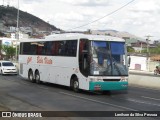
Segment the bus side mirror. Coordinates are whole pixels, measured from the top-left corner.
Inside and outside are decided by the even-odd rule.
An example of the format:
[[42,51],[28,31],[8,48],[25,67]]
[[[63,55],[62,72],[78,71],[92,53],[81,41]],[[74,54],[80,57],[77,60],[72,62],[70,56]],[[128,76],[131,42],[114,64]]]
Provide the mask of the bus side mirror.
[[130,67],[131,61],[131,57],[129,55],[128,57],[128,67]]

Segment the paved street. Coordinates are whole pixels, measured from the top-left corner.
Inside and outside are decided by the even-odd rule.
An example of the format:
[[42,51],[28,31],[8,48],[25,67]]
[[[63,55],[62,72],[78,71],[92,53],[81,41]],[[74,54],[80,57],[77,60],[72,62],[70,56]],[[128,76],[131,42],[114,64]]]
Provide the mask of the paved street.
[[[72,91],[67,87],[60,86],[52,84],[44,84],[38,85],[40,84],[31,83],[30,81],[23,79],[19,76],[10,75],[6,75],[4,76],[0,76],[0,110],[2,111],[6,110],[15,111],[160,111],[160,90],[154,90],[145,88],[133,87],[130,86],[128,92],[124,91],[112,91],[111,94],[104,95],[100,93],[93,93],[84,91],[80,93],[75,93]],[[156,118],[143,118],[146,119],[158,119]],[[70,119],[68,118],[61,118],[64,119]],[[143,119],[141,118],[135,118],[138,119]],[[91,119],[89,118],[84,118],[87,119]],[[135,119],[133,118],[128,118],[131,119]]]

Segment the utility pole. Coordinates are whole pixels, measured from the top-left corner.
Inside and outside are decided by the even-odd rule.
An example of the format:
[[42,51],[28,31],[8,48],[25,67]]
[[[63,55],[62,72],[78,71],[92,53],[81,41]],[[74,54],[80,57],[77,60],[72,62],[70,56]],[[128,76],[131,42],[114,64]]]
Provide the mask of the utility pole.
[[146,37],[147,47],[147,53],[149,53],[149,45],[150,37],[154,37],[153,36],[147,35],[148,36],[144,36]]
[[8,5],[6,6],[10,6],[10,0],[8,0]]
[[144,36],[146,37],[147,49],[147,62],[146,60],[147,65],[147,69],[149,72],[149,58],[150,54],[149,49],[149,45],[150,37],[154,37],[153,36],[147,35],[148,36]]
[[17,37],[16,40],[17,38],[16,43],[16,52],[15,59],[17,63],[18,60],[18,52],[17,54],[18,50],[17,45],[17,41],[19,41],[19,0],[18,1],[17,14],[17,23],[16,36]]

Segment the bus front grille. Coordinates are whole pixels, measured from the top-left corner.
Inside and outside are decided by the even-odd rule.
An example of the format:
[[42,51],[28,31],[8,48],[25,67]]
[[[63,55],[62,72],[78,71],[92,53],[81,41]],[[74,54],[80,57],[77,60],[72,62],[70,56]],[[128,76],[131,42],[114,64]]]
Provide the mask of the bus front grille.
[[103,79],[103,81],[120,81],[120,79]]

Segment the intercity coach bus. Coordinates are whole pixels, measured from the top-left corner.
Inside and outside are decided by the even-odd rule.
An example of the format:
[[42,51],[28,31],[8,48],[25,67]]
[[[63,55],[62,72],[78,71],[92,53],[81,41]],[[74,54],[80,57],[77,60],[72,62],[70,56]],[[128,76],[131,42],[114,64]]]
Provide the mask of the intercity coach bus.
[[21,40],[20,43],[19,66],[19,73],[23,78],[27,78],[31,81],[36,83],[45,82],[57,84],[71,87],[76,93],[80,90],[97,91],[123,90],[127,90],[128,86],[128,71],[127,52],[125,42],[125,40],[116,37],[97,35],[90,35],[74,33],[67,33],[65,34],[56,34],[48,36],[44,39],[33,39]]

